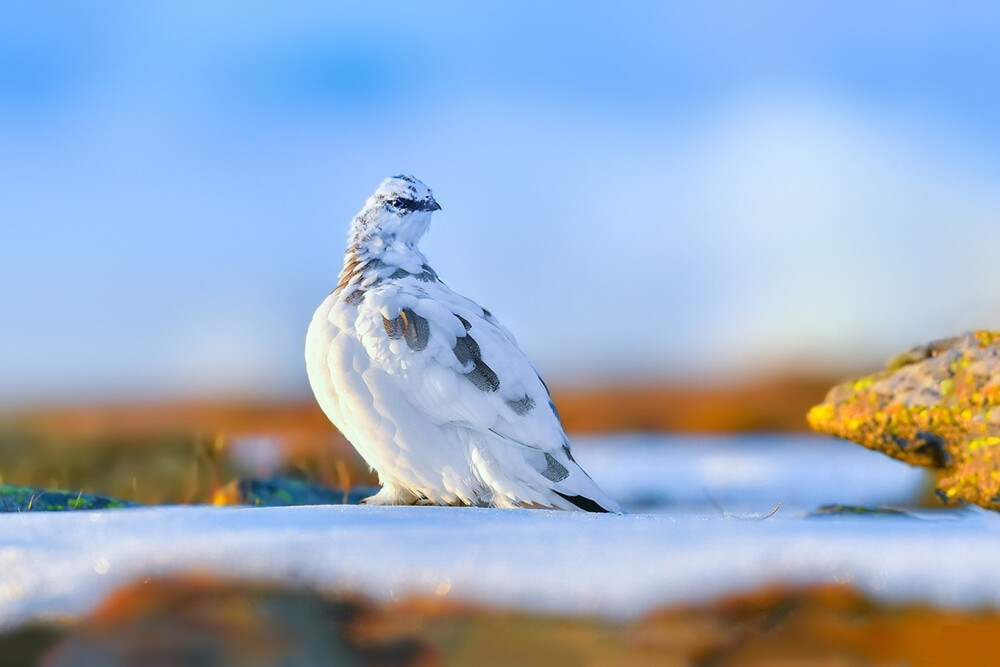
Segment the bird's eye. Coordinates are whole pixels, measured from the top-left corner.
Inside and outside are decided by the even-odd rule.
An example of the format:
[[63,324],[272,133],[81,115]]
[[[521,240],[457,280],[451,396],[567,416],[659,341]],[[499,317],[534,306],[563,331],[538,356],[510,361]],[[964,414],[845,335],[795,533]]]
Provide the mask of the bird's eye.
[[395,198],[388,201],[388,203],[392,206],[396,208],[400,208],[402,206],[402,202],[399,198]]

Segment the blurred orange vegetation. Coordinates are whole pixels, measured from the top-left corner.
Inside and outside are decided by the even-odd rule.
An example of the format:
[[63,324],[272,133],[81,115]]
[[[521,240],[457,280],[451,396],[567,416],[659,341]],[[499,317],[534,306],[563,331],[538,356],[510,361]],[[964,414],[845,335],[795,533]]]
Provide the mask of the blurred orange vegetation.
[[[233,480],[247,476],[261,477],[290,473],[331,487],[350,488],[374,484],[376,479],[360,456],[329,422],[312,399],[293,401],[249,402],[197,401],[40,408],[0,417],[0,482],[84,491],[145,503],[240,502]],[[721,387],[676,385],[608,386],[589,388],[554,388],[553,397],[570,435],[624,432],[689,432],[804,431],[807,408],[821,400],[833,380],[826,378],[779,377],[751,383]]]
[[560,617],[491,609],[438,596],[375,604],[353,595],[330,595],[272,584],[226,580],[208,576],[188,575],[133,583],[114,593],[89,617],[70,625],[28,627],[0,638],[0,651],[23,664],[34,664],[41,657],[46,665],[220,664],[515,665],[535,664],[646,665],[859,665],[915,664],[960,665],[992,664],[1000,618],[996,611],[973,612],[874,602],[847,585],[823,585],[801,588],[772,588],[722,598],[713,602],[666,607],[625,623],[585,617]]
[[755,432],[808,432],[805,415],[809,408],[823,397],[837,379],[829,377],[789,376],[772,377],[740,384],[722,385],[695,384],[687,385],[624,385],[607,387],[554,390],[554,400],[569,433],[603,433],[628,431],[710,433]]
[[126,440],[138,440],[166,433],[213,438],[221,436],[230,441],[245,437],[270,437],[281,443],[289,457],[320,450],[349,456],[353,451],[349,444],[329,422],[313,400],[280,402],[244,402],[204,401],[122,404],[44,408],[21,412],[10,419],[24,430],[86,442],[109,437]]
[[[567,431],[572,434],[591,434],[630,431],[655,432],[698,432],[721,433],[757,431],[782,432],[808,431],[804,416],[810,407],[821,400],[838,378],[782,376],[736,385],[627,385],[553,389],[553,398]],[[233,402],[215,401],[42,408],[10,416],[18,424],[37,430],[83,439],[112,435],[136,439],[152,433],[179,432],[236,438],[244,436],[271,436],[282,442],[289,452],[314,451],[317,446],[345,453],[351,449],[310,398],[302,401],[272,402]]]

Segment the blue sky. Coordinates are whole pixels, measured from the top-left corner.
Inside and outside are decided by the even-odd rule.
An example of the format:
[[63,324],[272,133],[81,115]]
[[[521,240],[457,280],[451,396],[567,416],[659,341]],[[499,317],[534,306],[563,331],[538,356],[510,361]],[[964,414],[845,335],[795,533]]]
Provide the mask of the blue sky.
[[876,363],[902,347],[976,327],[1000,327],[1000,121],[1000,43],[994,38],[1000,7],[984,3],[835,3],[547,3],[374,3],[101,2],[0,4],[0,209],[5,241],[0,256],[0,403],[195,395],[288,396],[306,393],[301,341],[311,312],[336,282],[348,221],[384,176],[407,171],[426,181],[443,205],[423,246],[434,267],[451,286],[481,301],[512,329],[545,376],[556,381],[718,379],[782,369],[832,369]]

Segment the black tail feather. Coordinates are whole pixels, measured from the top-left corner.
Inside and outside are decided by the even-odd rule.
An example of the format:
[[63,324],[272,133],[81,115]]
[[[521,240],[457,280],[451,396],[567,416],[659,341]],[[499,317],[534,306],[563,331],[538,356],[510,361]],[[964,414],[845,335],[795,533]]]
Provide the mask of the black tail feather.
[[552,490],[558,495],[582,510],[589,512],[602,513],[609,513],[609,511],[591,499],[578,495],[569,495],[561,493],[556,490]]

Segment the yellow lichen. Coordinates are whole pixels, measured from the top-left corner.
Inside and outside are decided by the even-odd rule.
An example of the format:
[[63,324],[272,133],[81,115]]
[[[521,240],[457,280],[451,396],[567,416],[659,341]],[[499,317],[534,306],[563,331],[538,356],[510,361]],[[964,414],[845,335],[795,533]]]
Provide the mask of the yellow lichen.
[[981,349],[985,348],[1000,341],[1000,332],[982,331],[983,330],[974,332],[975,338]]
[[807,416],[807,420],[811,427],[819,431],[822,426],[830,422],[835,417],[835,408],[833,404],[828,403],[824,403],[811,408]]
[[855,392],[859,392],[869,388],[874,383],[874,379],[870,376],[866,376],[857,380],[852,384],[852,388]]

